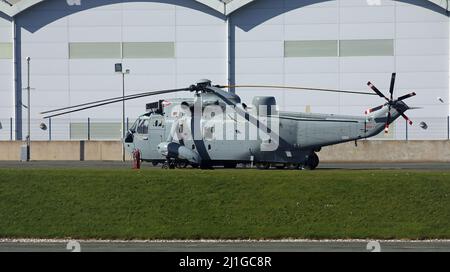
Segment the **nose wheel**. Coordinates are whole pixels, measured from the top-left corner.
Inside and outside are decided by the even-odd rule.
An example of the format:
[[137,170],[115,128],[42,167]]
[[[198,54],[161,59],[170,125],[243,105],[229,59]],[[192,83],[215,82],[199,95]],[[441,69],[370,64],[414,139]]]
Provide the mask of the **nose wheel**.
[[304,166],[305,169],[310,170],[315,170],[318,166],[320,162],[319,158],[317,154],[313,152],[308,157]]
[[167,158],[167,159],[162,165],[162,169],[174,169],[176,168],[176,164],[175,160],[171,159],[172,158]]

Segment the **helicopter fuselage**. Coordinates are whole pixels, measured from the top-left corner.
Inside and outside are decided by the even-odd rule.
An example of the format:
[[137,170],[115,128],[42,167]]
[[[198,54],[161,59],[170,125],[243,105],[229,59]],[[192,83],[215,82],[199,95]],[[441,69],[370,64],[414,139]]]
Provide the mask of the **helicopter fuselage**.
[[[183,99],[164,103],[171,104],[159,112],[149,112],[141,116],[129,132],[124,143],[125,147],[128,152],[138,149],[144,162],[164,163],[170,160],[177,161],[183,161],[188,164],[202,166],[234,165],[238,163],[253,163],[267,167],[271,165],[286,165],[309,166],[313,169],[319,164],[317,154],[322,147],[372,137],[384,131],[388,109],[387,105],[375,115],[361,116],[289,112],[278,112],[260,115],[256,109],[256,104],[249,107],[234,108],[233,111],[241,110],[244,114],[230,114],[227,110],[217,114],[210,114],[203,104],[202,109],[208,114],[202,113],[199,118],[194,117],[192,105],[195,101]],[[394,122],[407,108],[406,103],[404,109],[391,108],[391,114],[390,123]],[[185,100],[191,107],[186,114],[180,114],[181,110],[175,108],[183,103]],[[222,109],[220,102],[210,104]]]
[[[297,168],[301,166],[314,170],[320,162],[316,152],[320,151],[321,147],[372,137],[383,131],[389,132],[389,125],[401,116],[412,126],[412,122],[404,113],[410,109],[403,101],[416,95],[415,91],[394,99],[394,87],[397,73],[393,73],[389,90],[389,98],[370,82],[366,83],[375,93],[299,87],[249,85],[233,86],[213,86],[210,80],[202,79],[195,84],[184,88],[156,91],[100,100],[43,112],[49,118],[139,98],[181,92],[190,92],[194,94],[194,98],[163,100],[145,105],[148,112],[140,116],[129,130],[123,140],[125,149],[131,154],[139,154],[138,158],[156,164],[162,162],[171,169],[179,165],[209,168],[218,165],[234,167],[239,163],[256,163],[258,167],[266,168],[276,166]],[[245,88],[276,88],[364,95],[376,95],[388,102],[368,110],[365,117],[340,115],[291,112],[280,112],[274,96],[255,96],[250,107],[241,102],[241,98],[232,91],[227,92],[222,89],[231,89],[236,87]]]

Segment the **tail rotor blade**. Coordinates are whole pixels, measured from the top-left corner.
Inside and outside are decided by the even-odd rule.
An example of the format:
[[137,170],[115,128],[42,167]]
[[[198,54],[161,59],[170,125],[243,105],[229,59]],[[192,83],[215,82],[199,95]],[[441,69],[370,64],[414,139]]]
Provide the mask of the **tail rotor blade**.
[[413,125],[413,122],[408,118],[410,117],[408,117],[403,113],[401,114],[404,119],[411,125]]
[[389,129],[391,117],[391,107],[389,107],[388,115],[387,116],[385,128],[385,132],[386,134],[389,133]]
[[411,97],[416,96],[416,93],[414,92],[400,97],[396,100],[401,101]]
[[369,109],[365,111],[365,114],[368,114],[379,110],[383,108],[384,106],[385,105],[381,105],[374,108],[370,109]]
[[388,101],[390,100],[377,88],[370,82],[368,82],[367,85],[377,94],[381,97],[386,99]]
[[389,89],[390,95],[390,99],[393,100],[393,96],[395,83],[396,77],[396,73],[392,73],[391,83],[390,86],[390,91]]

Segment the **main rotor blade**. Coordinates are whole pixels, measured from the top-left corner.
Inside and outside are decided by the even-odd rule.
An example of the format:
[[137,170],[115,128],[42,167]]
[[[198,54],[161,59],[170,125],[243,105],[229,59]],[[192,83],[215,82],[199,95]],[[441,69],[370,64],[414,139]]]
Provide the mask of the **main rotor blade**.
[[388,101],[390,100],[377,88],[370,82],[368,82],[367,85],[379,96],[386,99]]
[[156,91],[144,92],[144,93],[128,95],[123,97],[124,96],[122,96],[111,98],[95,101],[85,103],[66,107],[56,109],[42,112],[39,114],[45,114],[76,108],[85,106],[94,105],[94,104],[106,102],[118,100],[122,101],[122,99],[128,98],[135,97],[139,96],[140,97],[143,95],[151,95],[156,92],[158,92],[157,94],[174,92],[181,91],[185,90],[185,88],[181,89],[165,90]]
[[391,83],[390,86],[390,91],[389,89],[390,95],[390,100],[393,100],[393,96],[395,83],[396,77],[396,73],[392,73]]
[[352,91],[340,90],[332,89],[314,88],[300,87],[286,86],[266,85],[226,85],[224,86],[217,86],[220,88],[263,88],[282,89],[301,90],[310,91],[327,92],[344,93],[351,94],[370,95],[375,95],[375,94],[364,92]]
[[400,97],[396,100],[401,101],[411,97],[416,96],[416,93],[414,92]]
[[378,106],[374,108],[366,110],[365,114],[368,114],[379,110],[383,108],[385,105],[381,105],[379,106]]
[[124,101],[136,99],[151,96],[170,93],[178,92],[183,91],[190,91],[190,88],[182,88],[184,89],[179,89],[160,91],[156,91],[154,92],[137,95],[123,99],[122,97],[119,99],[89,106],[84,107],[68,111],[47,116],[44,117],[44,119],[55,117],[72,113],[89,109],[107,105],[117,103]]

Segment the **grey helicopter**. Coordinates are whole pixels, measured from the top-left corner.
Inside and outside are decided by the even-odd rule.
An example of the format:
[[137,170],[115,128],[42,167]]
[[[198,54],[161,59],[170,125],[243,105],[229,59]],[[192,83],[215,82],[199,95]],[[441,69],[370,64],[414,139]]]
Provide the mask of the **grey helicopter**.
[[[385,96],[374,84],[368,81],[368,86],[375,93],[313,88],[257,85],[225,86],[213,86],[210,80],[202,80],[186,88],[155,91],[101,100],[44,112],[45,119],[133,99],[179,92],[192,92],[194,97],[162,100],[146,104],[146,112],[137,119],[126,134],[123,144],[127,152],[139,152],[140,160],[172,169],[177,167],[182,168],[189,166],[209,169],[218,166],[234,169],[238,164],[255,164],[260,170],[275,167],[279,169],[316,169],[320,163],[318,154],[323,147],[373,137],[383,132],[388,133],[390,125],[401,116],[412,126],[412,122],[404,113],[411,108],[403,100],[417,95],[414,92],[394,99],[394,86],[397,75],[393,72],[389,92],[389,97]],[[247,87],[284,88],[313,91],[345,93],[359,95],[374,95],[383,98],[387,102],[366,111],[366,116],[357,116],[279,111],[275,98],[271,96],[256,96],[250,105],[243,103],[238,95],[225,89]]]

